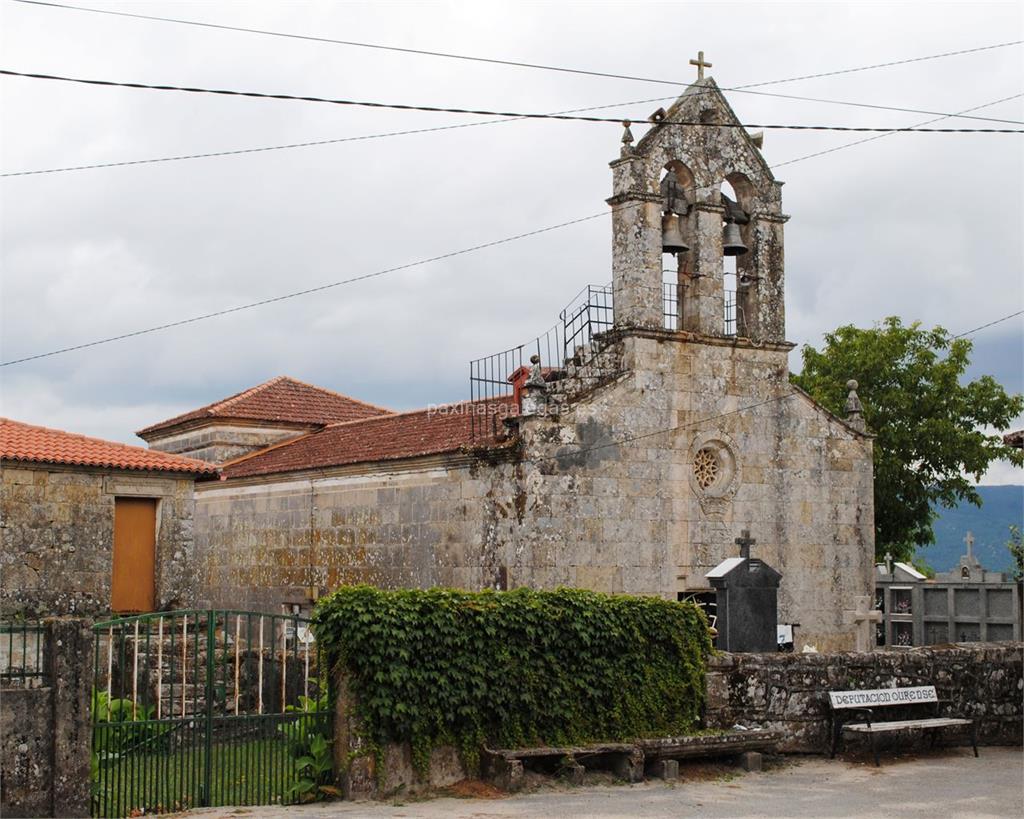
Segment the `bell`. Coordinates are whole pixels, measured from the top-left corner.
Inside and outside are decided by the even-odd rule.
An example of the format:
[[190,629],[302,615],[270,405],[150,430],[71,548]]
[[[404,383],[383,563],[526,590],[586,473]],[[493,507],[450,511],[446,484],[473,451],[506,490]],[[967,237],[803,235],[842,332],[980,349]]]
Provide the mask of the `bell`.
[[688,251],[690,249],[683,238],[680,225],[680,217],[675,214],[669,213],[662,216],[662,230],[663,234],[662,245],[663,253],[675,254]]
[[725,224],[723,235],[723,254],[726,256],[739,256],[747,253],[749,249],[743,243],[741,233],[739,228],[735,223],[729,222]]

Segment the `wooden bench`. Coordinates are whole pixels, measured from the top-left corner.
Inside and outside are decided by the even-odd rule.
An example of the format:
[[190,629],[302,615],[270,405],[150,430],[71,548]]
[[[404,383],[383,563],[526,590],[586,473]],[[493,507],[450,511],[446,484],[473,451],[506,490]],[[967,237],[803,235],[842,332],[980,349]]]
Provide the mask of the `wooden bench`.
[[[920,686],[909,688],[895,688],[868,690],[834,691],[828,693],[832,715],[832,741],[830,759],[834,757],[844,732],[868,734],[876,766],[880,765],[878,752],[875,738],[877,734],[912,729],[933,730],[954,727],[971,727],[971,742],[975,757],[978,757],[976,722],[970,719],[937,716],[939,702],[934,686]],[[882,721],[875,718],[875,709],[895,706],[909,707],[931,706],[933,715],[929,717]],[[844,713],[848,713],[851,719],[861,719],[856,722],[844,720]],[[931,740],[934,746],[935,737],[934,733]]]

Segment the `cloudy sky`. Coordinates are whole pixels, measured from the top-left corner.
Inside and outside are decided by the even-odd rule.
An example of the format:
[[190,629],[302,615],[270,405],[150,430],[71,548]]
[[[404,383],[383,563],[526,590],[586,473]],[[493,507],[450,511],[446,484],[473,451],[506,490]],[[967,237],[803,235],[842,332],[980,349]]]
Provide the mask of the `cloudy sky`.
[[[2,213],[2,359],[8,361],[403,264],[604,211],[621,130],[610,124],[519,121],[262,153],[0,179]],[[283,373],[398,409],[468,397],[467,361],[521,343],[544,331],[581,286],[610,280],[610,219],[604,218],[310,296],[2,369],[4,415],[136,444],[133,430]],[[686,82],[695,76],[687,61],[703,48],[722,87],[764,82],[1024,39],[1021,3],[324,3],[96,2],[97,8]],[[823,333],[845,322],[866,326],[890,314],[962,332],[1020,309],[1024,300],[1024,152],[1020,135],[902,133],[780,168],[785,186],[788,335],[793,342],[819,344]],[[607,111],[640,120],[678,91],[670,85],[511,67],[47,8],[2,0],[2,64],[7,69],[93,78],[501,110],[552,111],[646,100]],[[477,117],[106,88],[2,77],[2,173],[345,138],[479,121]],[[762,91],[949,113],[1024,93],[1024,47],[1020,46],[763,87]],[[728,92],[742,121],[896,127],[918,124],[930,116]],[[977,334],[972,374],[991,373],[1016,392],[1024,387],[1024,322],[1019,317]],[[772,165],[864,138],[844,133],[768,131],[763,151]],[[978,115],[1024,121],[1024,96],[974,112]],[[986,481],[1024,483],[1022,472],[999,464]],[[964,119],[963,126],[1001,125]]]

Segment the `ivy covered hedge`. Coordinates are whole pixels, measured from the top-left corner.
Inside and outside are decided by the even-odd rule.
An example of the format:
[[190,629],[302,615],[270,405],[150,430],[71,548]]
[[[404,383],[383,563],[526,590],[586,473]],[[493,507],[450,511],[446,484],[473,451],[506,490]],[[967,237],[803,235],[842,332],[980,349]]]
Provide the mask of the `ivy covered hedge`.
[[347,674],[367,740],[380,749],[388,742],[411,742],[417,767],[423,770],[434,745],[454,742],[472,765],[482,742],[499,747],[572,744],[684,733],[695,726],[703,699],[705,659],[712,649],[704,615],[694,604],[568,589],[553,591],[470,592],[441,589],[384,591],[370,586],[344,587],[319,601],[313,617],[317,637],[332,667],[339,662]]

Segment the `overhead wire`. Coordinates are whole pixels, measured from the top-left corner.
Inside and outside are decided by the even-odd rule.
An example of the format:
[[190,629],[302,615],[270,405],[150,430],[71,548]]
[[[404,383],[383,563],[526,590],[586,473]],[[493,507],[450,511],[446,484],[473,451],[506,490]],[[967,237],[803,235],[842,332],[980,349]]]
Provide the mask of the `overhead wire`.
[[[87,85],[168,92],[305,102],[345,106],[432,113],[448,113],[519,119],[546,120],[620,124],[625,119],[643,123],[647,118],[602,117],[573,114],[503,111],[430,105],[409,104],[251,91],[106,80],[0,69],[0,75]],[[707,122],[700,120],[675,120],[659,119],[651,123],[662,126],[713,127],[745,129],[812,131],[952,133],[1019,134],[1024,133],[1023,129],[977,128],[937,128],[821,125],[817,124]]]
[[[323,43],[449,59],[486,63],[505,66],[632,81],[679,86],[688,84],[681,81],[567,67],[404,47],[247,27],[120,11],[37,0],[12,0],[21,4],[184,25]],[[993,50],[1023,44],[1023,39],[873,64],[747,84],[723,90],[739,91],[745,89],[841,75]]]
[[[581,447],[567,452],[557,452],[551,455],[525,459],[530,462],[541,462],[554,459],[577,458],[587,453],[620,446],[626,444],[702,425],[706,423],[746,412],[770,404],[783,401],[796,396],[798,392],[791,391],[731,410],[685,423],[656,429],[652,431],[619,437],[613,440],[591,445],[585,445],[574,442],[563,442],[561,446],[574,447]],[[949,337],[951,340],[965,337],[1024,314],[1024,309],[994,320],[974,328]]]
[[[613,213],[622,208],[635,206],[635,203],[626,203],[601,212],[482,244],[440,255],[318,286],[251,302],[233,307],[121,334],[7,361],[0,362],[0,367],[5,367],[76,351],[214,318],[298,297],[373,278],[511,242],[589,221]],[[831,153],[861,143],[858,141],[782,163],[787,165],[827,153]],[[998,100],[966,110],[975,110],[997,104],[1004,100]],[[700,189],[695,186],[687,191],[692,193]]]

